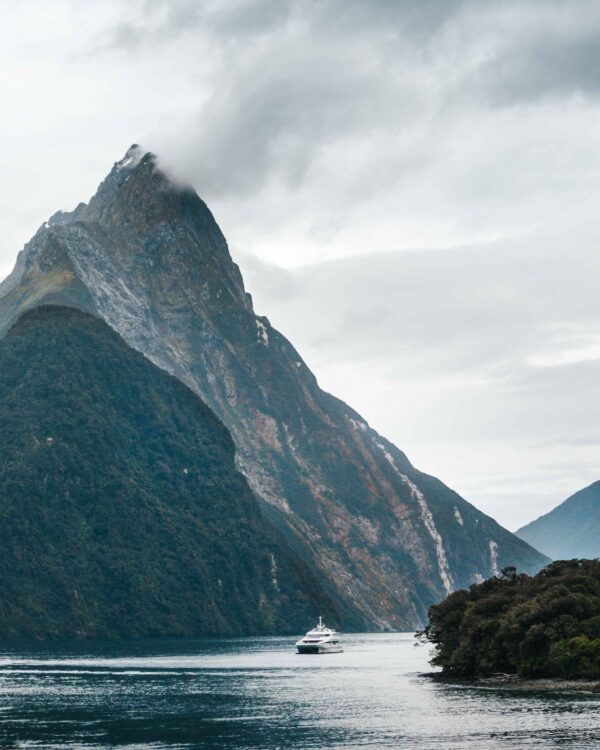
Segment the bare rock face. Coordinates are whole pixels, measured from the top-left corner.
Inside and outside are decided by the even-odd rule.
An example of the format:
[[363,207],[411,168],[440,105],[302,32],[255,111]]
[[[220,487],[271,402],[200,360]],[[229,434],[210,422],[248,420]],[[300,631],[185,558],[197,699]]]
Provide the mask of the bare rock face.
[[10,277],[0,287],[0,330],[5,330],[23,310],[50,302],[76,307],[101,317],[131,345],[196,391],[228,427],[235,441],[238,465],[262,503],[263,510],[345,606],[346,625],[375,629],[408,629],[424,621],[427,607],[451,592],[514,565],[521,571],[534,573],[549,560],[472,506],[438,480],[415,469],[401,451],[374,430],[349,406],[322,390],[296,350],[264,317],[256,316],[237,265],[231,259],[225,239],[208,208],[192,189],[174,184],[158,167],[155,157],[133,146],[111,171],[89,203],[50,219],[24,248]]

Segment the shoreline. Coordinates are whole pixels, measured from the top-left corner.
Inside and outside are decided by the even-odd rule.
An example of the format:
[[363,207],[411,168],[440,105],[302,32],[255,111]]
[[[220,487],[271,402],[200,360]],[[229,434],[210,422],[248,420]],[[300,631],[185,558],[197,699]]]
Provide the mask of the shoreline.
[[471,678],[445,675],[439,673],[422,673],[422,676],[442,684],[485,689],[499,689],[515,691],[575,692],[579,692],[596,694],[600,692],[600,680],[584,680],[549,678],[540,678],[530,679],[508,674],[501,674]]

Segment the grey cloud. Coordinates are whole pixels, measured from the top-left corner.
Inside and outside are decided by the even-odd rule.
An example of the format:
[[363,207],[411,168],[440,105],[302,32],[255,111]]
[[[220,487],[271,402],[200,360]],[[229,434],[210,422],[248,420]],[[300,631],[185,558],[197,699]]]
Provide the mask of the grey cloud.
[[[359,143],[382,143],[394,127],[405,128],[415,121],[426,105],[422,93],[405,74],[395,77],[391,68],[400,64],[397,60],[391,65],[382,50],[365,41],[311,34],[296,21],[285,35],[272,37],[265,46],[247,53],[233,54],[206,103],[198,113],[199,124],[190,125],[177,145],[166,144],[166,151],[174,152],[173,161],[185,165],[187,177],[215,196],[230,192],[246,193],[276,179],[293,189],[302,184],[313,164],[327,151],[347,142],[351,154],[353,138]],[[403,163],[405,169],[429,158],[431,148],[424,154],[411,144],[411,154],[402,151],[391,155],[392,159]],[[375,157],[368,165],[371,186],[384,171]],[[383,155],[389,176],[390,152]]]
[[[384,29],[404,34],[411,33],[425,39],[436,31],[465,4],[461,1],[450,3],[445,0],[378,0],[329,0],[325,3],[314,0],[221,0],[214,2],[207,0],[143,0],[138,7],[137,19],[128,23],[140,43],[149,42],[155,43],[175,35],[184,34],[197,27],[219,34],[227,40],[268,33],[281,27],[291,19],[297,19],[315,32],[324,28],[327,32]],[[118,33],[114,41],[119,47]]]
[[132,20],[118,22],[104,32],[99,50],[112,50],[134,51],[145,45],[161,45],[183,35],[200,32],[214,37],[215,41],[226,44],[252,36],[259,37],[281,26],[290,15],[294,4],[291,0],[222,0],[218,2],[191,0],[142,0],[138,7],[138,12]]
[[504,106],[518,103],[530,106],[540,99],[551,97],[562,97],[577,94],[597,96],[600,90],[600,34],[598,27],[600,20],[600,9],[596,6],[578,14],[580,24],[574,28],[555,19],[553,24],[544,24],[544,18],[538,19],[530,11],[532,24],[525,33],[519,31],[514,35],[508,34],[498,41],[498,48],[471,76],[467,76],[462,85],[465,90],[471,89],[473,94],[498,106]]
[[[276,41],[290,23],[307,32],[286,41],[305,50],[309,60],[313,51],[336,40],[344,40],[349,48],[360,43],[368,55],[385,48],[388,61],[401,54],[414,70],[435,63],[449,96],[466,95],[490,99],[502,104],[534,100],[540,96],[568,94],[579,91],[595,94],[598,89],[598,6],[589,0],[578,0],[567,5],[559,0],[539,0],[527,2],[488,0],[463,0],[451,3],[446,0],[331,0],[324,2],[309,0],[222,0],[218,2],[190,0],[143,0],[132,20],[116,22],[104,40],[104,46],[132,50],[143,44],[158,45],[180,35],[200,32],[217,45],[244,42],[252,46],[267,33]],[[275,53],[262,72],[264,78],[277,72],[279,61]],[[462,59],[468,60],[474,51],[476,62],[461,71]],[[238,47],[233,53],[244,57],[248,51]]]
[[401,36],[409,35],[417,41],[425,41],[438,31],[467,4],[462,0],[451,3],[446,0],[425,0],[418,2],[411,0],[373,0],[366,2],[359,0],[334,0],[334,2],[313,3],[315,18],[312,25],[333,24],[338,28],[346,30],[351,29],[372,30],[377,28]]
[[[291,187],[302,181],[315,155],[336,133],[353,131],[364,118],[360,110],[368,103],[371,109],[377,108],[380,94],[375,87],[366,95],[368,85],[356,71],[351,75],[338,67],[335,61],[317,57],[299,67],[294,59],[285,60],[286,50],[280,50],[278,71],[262,81],[255,74],[257,69],[269,64],[265,57],[231,81],[224,81],[219,92],[215,93],[210,105],[211,118],[197,135],[197,142],[204,155],[193,178],[201,179],[208,190],[216,194],[231,190],[244,192],[257,187],[276,172]],[[225,162],[235,164],[235,169],[223,169]]]
[[[568,97],[578,92],[595,95],[599,79],[597,32],[593,31],[598,12],[585,0],[565,6],[553,0],[530,2],[396,2],[378,1],[277,2],[273,0],[197,4],[181,0],[150,2],[149,7],[162,7],[162,22],[150,28],[152,46],[195,29],[198,35],[198,58],[185,61],[192,69],[221,50],[210,88],[176,141],[158,136],[157,145],[211,200],[244,195],[276,183],[293,193],[310,183],[312,173],[345,146],[350,164],[359,155],[337,198],[345,210],[368,200],[406,177],[426,179],[431,165],[450,165],[464,129],[479,127],[478,116],[485,122],[488,108],[534,103],[545,97]],[[495,196],[496,187],[479,165],[471,179],[473,190],[482,199]],[[115,38],[130,46],[132,31],[120,28]]]
[[292,16],[296,3],[289,0],[242,0],[242,2],[224,3],[216,3],[207,15],[207,21],[216,30],[232,38],[246,38],[250,35],[262,35],[280,27]]

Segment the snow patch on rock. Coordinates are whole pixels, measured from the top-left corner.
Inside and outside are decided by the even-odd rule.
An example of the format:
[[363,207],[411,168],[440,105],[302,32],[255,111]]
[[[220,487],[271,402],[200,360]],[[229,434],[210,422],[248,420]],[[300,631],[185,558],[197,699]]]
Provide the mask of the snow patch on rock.
[[393,468],[401,477],[406,477],[398,469],[393,458],[389,452],[383,444],[374,439],[375,445],[383,452],[384,456]]
[[269,346],[269,339],[268,332],[266,327],[262,321],[256,319],[257,337],[257,341],[265,346]]
[[464,521],[460,512],[456,506],[454,508],[454,515],[458,524],[462,527],[464,525]]
[[143,149],[139,145],[135,144],[129,148],[124,157],[120,161],[116,163],[116,171],[120,171],[124,168],[128,167],[133,168],[141,161],[144,155]]

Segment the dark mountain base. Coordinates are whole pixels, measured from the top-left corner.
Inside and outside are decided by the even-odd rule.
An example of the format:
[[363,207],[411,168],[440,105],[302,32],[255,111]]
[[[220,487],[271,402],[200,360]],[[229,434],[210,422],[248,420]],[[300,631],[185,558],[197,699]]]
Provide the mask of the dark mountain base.
[[0,344],[0,638],[108,637],[296,632],[308,626],[319,613],[336,622],[337,610],[311,573],[264,518],[244,478],[234,469],[234,447],[228,431],[194,393],[129,347],[102,321],[73,309],[44,306],[24,315]]

